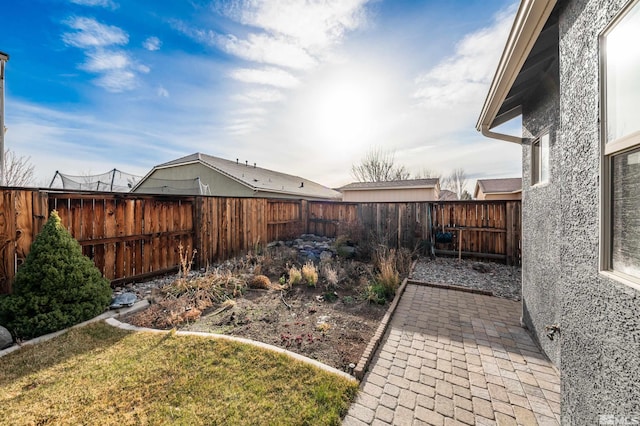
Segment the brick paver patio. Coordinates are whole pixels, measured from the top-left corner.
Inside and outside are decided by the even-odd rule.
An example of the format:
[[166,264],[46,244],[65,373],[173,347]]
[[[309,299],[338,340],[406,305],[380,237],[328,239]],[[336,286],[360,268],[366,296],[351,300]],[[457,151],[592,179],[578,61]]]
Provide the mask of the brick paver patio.
[[527,333],[520,325],[521,303],[483,295],[413,284],[408,284],[392,319],[383,342],[362,382],[360,393],[344,420],[343,425],[538,425],[558,425],[560,417],[560,379],[549,360],[543,355]]

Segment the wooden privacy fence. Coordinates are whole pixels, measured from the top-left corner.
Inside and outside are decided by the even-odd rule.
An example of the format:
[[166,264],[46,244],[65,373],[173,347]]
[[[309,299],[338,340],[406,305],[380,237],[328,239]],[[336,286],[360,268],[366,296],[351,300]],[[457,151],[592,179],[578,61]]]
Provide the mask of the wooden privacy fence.
[[[333,237],[349,232],[379,241],[391,247],[425,248],[425,241],[434,242],[436,254],[460,255],[500,260],[510,265],[521,264],[521,201],[449,201],[443,202],[385,203],[343,203],[309,202],[307,232]],[[442,235],[452,238],[450,243],[438,242]]]
[[196,267],[205,266],[214,261],[231,257],[272,240],[295,237],[301,233],[302,207],[301,201],[181,196],[157,196],[132,194],[51,192],[35,190],[3,189],[0,208],[0,294],[10,292],[16,270],[24,260],[36,235],[40,232],[51,210],[57,210],[63,224],[80,244],[84,254],[91,258],[104,275],[114,283],[131,279],[139,279],[172,271],[180,264],[180,246],[188,258],[195,248]]
[[305,233],[334,237],[341,234],[358,235],[362,238],[375,238],[392,247],[416,248],[423,242],[434,238],[437,232],[449,232],[455,235],[453,246],[441,246],[442,252],[500,259],[512,264],[520,263],[520,202],[364,203],[188,196],[162,196],[131,194],[55,192],[41,190],[4,188],[0,190],[0,294],[10,292],[16,270],[24,260],[36,235],[40,232],[51,210],[56,209],[63,224],[79,242],[84,252],[112,283],[133,279],[140,279],[174,270],[180,263],[180,246],[184,254],[190,255],[194,249],[196,266],[201,267],[242,253],[275,240],[292,238]]

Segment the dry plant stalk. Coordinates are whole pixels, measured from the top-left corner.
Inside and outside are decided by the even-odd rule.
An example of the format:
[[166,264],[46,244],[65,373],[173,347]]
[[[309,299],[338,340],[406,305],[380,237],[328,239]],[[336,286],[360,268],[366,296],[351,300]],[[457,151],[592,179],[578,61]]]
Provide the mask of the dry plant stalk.
[[327,282],[328,286],[332,287],[336,287],[338,283],[339,279],[337,270],[330,264],[324,264],[322,269],[322,273]]
[[376,281],[387,289],[393,292],[398,288],[400,282],[399,273],[396,268],[396,250],[385,247],[380,247],[376,253],[376,266],[379,271],[376,277]]
[[316,266],[311,261],[307,261],[302,268],[302,277],[309,286],[315,287],[317,283],[318,279],[318,274]]
[[290,287],[292,287],[300,283],[302,279],[302,274],[300,270],[295,266],[292,266],[289,270],[289,280],[288,282]]
[[186,280],[191,270],[193,263],[197,250],[193,249],[189,257],[188,249],[186,249],[180,242],[178,247],[179,251],[180,264],[179,271],[179,276],[182,280]]

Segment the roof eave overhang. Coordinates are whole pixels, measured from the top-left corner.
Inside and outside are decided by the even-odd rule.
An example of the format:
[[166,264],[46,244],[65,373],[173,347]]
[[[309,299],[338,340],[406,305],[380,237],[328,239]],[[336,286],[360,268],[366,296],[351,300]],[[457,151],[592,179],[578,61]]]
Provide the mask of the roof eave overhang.
[[521,144],[521,137],[496,132],[490,130],[497,126],[520,114],[519,108],[515,108],[496,120],[497,114],[500,109],[545,25],[556,4],[557,0],[522,0],[519,7],[511,30],[479,118],[475,128],[485,136],[491,138]]
[[292,192],[289,191],[261,189],[255,189],[253,194],[257,195],[261,193],[275,194],[279,195],[290,196],[296,197],[301,199],[316,200],[333,200],[340,199],[340,193],[331,196],[327,196],[308,194]]
[[487,195],[508,195],[520,193],[523,191],[520,189],[518,190],[510,191],[488,192],[484,192],[486,196]]

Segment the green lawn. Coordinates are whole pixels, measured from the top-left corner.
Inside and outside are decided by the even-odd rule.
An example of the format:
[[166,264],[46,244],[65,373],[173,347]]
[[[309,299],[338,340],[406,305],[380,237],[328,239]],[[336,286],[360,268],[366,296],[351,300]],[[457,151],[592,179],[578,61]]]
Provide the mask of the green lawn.
[[27,424],[107,424],[262,425],[339,424],[358,390],[356,383],[279,354],[244,344],[203,337],[129,332],[99,323],[73,330],[52,340],[16,351],[0,359],[0,423],[16,425]]

